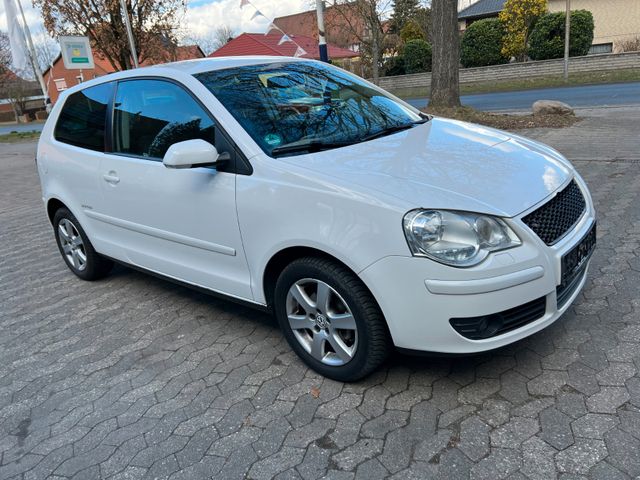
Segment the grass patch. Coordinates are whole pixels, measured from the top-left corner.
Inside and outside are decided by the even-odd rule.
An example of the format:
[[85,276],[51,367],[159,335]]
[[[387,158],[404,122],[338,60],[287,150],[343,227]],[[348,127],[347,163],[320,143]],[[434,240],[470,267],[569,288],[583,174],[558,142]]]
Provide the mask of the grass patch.
[[489,113],[462,106],[457,108],[428,108],[423,111],[434,115],[487,126],[503,130],[514,130],[534,128],[562,128],[569,127],[581,119],[573,115],[516,115]]
[[[514,80],[497,80],[492,82],[470,83],[460,83],[461,95],[488,93],[549,88],[566,86],[587,85],[633,82],[640,81],[640,69],[621,70],[575,73],[570,74],[569,81],[565,82],[562,76],[533,77]],[[429,95],[429,89],[425,87],[411,87],[411,88],[390,89],[393,94],[401,98],[410,98],[425,97]]]
[[33,131],[21,132],[13,131],[7,134],[0,135],[0,143],[15,143],[24,141],[35,140],[40,137],[41,132],[37,131]]

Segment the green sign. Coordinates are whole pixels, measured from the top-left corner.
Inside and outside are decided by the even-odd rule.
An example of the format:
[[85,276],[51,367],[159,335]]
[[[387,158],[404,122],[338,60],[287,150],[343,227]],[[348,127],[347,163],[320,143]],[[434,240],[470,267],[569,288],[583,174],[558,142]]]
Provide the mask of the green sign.
[[71,60],[72,63],[89,63],[89,59],[86,57],[72,57]]

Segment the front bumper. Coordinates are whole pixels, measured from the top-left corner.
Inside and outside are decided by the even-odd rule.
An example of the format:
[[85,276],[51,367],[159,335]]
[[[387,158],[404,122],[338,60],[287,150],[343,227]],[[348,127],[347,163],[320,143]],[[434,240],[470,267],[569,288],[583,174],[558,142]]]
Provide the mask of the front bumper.
[[[595,222],[595,212],[585,184],[580,180],[587,204],[585,213],[569,234],[553,246],[547,246],[518,219],[510,219],[509,223],[524,243],[519,247],[494,254],[478,266],[467,269],[452,268],[424,258],[391,256],[382,259],[360,272],[360,276],[372,291],[386,318],[394,342],[397,347],[413,350],[448,353],[473,353],[494,349],[514,342],[539,331],[554,322],[566,311],[582,289],[586,281],[588,266],[571,287],[571,292],[559,306],[555,289],[561,284],[561,258],[585,237]],[[545,313],[539,318],[511,331],[488,338],[474,340],[461,335],[451,326],[450,319],[490,315],[516,308],[542,297],[546,300]]]

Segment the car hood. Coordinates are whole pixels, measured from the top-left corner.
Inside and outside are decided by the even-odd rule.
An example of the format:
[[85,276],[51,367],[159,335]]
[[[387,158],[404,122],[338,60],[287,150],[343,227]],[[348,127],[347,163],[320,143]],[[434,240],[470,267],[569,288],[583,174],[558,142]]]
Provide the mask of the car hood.
[[353,188],[359,186],[369,194],[381,193],[405,200],[411,208],[430,208],[464,210],[510,217],[517,215],[543,200],[567,181],[572,174],[572,167],[558,152],[546,146],[524,138],[477,125],[434,117],[431,121],[392,135],[342,148],[311,154],[281,158],[285,162],[335,178]]

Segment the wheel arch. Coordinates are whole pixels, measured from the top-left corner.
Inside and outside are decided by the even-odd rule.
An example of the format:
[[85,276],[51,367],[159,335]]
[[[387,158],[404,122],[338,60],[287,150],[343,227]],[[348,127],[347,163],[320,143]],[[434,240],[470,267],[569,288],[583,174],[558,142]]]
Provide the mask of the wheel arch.
[[284,268],[296,259],[307,257],[323,258],[334,262],[349,270],[357,277],[370,292],[375,301],[372,291],[361,278],[355,270],[343,261],[335,256],[327,252],[314,247],[304,246],[290,246],[280,250],[271,256],[264,269],[262,280],[262,287],[266,302],[268,307],[271,308],[273,304],[273,297],[277,280]]
[[51,224],[53,224],[53,219],[57,211],[61,208],[65,208],[71,211],[68,206],[59,199],[54,196],[47,201],[46,206],[47,216]]

